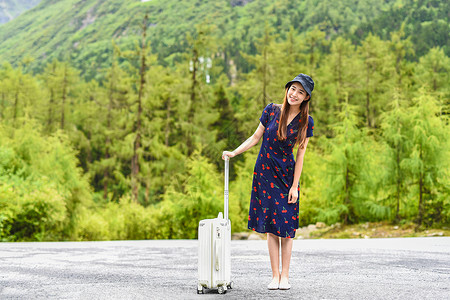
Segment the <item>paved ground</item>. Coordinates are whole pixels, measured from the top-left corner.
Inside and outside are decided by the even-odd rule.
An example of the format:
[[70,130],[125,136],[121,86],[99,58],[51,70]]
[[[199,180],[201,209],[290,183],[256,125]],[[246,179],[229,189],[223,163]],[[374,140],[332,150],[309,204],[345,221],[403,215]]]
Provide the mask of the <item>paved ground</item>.
[[90,242],[32,243],[0,243],[0,299],[212,299],[267,299],[271,298],[296,299],[450,299],[450,237],[430,237],[426,238],[327,240],[295,240],[291,264],[291,291],[268,291],[266,287],[271,277],[266,241],[232,241],[232,276],[235,288],[220,296],[213,290],[204,295],[197,295],[197,240]]

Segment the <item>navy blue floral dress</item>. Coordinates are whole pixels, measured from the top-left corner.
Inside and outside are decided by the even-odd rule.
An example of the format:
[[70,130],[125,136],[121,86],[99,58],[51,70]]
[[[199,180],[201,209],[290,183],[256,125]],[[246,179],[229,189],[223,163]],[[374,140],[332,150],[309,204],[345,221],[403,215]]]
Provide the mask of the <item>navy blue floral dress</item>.
[[[265,128],[262,145],[254,169],[252,190],[248,222],[248,228],[261,233],[271,233],[284,238],[294,238],[299,225],[299,200],[294,204],[287,204],[289,191],[293,183],[295,162],[293,152],[293,148],[296,142],[300,119],[300,113],[288,124],[287,131],[287,139],[284,141],[278,141],[277,133],[280,116],[281,108],[272,103],[265,107],[260,120],[261,123]],[[308,119],[307,137],[313,136],[313,119],[310,115]]]

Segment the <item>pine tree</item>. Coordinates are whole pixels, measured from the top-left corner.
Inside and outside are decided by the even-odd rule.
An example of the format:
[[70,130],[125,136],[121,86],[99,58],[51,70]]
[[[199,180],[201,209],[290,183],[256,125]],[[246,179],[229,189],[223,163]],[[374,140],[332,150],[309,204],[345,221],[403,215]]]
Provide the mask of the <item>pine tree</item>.
[[88,163],[84,165],[92,179],[92,184],[96,191],[102,191],[102,199],[107,200],[118,201],[128,189],[122,186],[129,184],[122,181],[123,175],[127,173],[130,157],[121,150],[126,148],[124,137],[131,131],[130,126],[129,96],[131,92],[132,80],[120,67],[118,63],[120,52],[119,48],[113,42],[112,64],[109,69],[105,70],[105,80],[99,85],[94,85],[95,81],[85,88],[85,101],[79,104],[78,126],[86,137],[87,142],[79,144],[88,144],[80,152],[86,152]]
[[332,44],[330,54],[323,58],[326,63],[322,64],[317,72],[319,77],[320,87],[314,91],[314,99],[312,102],[316,103],[315,107],[314,116],[325,121],[321,124],[323,128],[322,132],[328,136],[332,136],[332,132],[327,126],[337,122],[336,116],[335,112],[339,110],[348,94],[349,101],[355,98],[356,88],[358,85],[358,76],[355,76],[358,72],[360,61],[355,58],[355,47],[348,41],[339,36]]
[[272,28],[265,23],[264,31],[261,37],[255,40],[255,54],[241,53],[249,65],[253,67],[251,71],[245,75],[245,79],[241,81],[234,88],[239,95],[237,108],[236,117],[240,122],[240,126],[245,130],[244,135],[249,136],[254,132],[258,125],[258,120],[264,107],[271,102],[277,103],[282,102],[284,95],[284,84],[295,74],[291,74],[284,78],[280,75],[285,74],[285,72],[279,75],[277,72],[281,67],[278,63],[287,56],[278,49],[279,45],[276,42],[277,35]]
[[395,66],[396,84],[399,88],[404,87],[410,85],[411,77],[411,65],[406,59],[406,57],[412,57],[414,54],[413,45],[411,41],[410,37],[405,38],[405,23],[402,23],[401,27],[398,31],[390,33],[390,49],[392,53],[392,56],[395,62]]
[[401,165],[402,161],[409,155],[410,143],[405,132],[405,127],[409,123],[410,118],[406,111],[404,101],[401,100],[401,95],[398,93],[394,95],[393,100],[389,105],[389,110],[384,113],[381,118],[381,134],[389,149],[387,154],[385,166],[386,170],[386,177],[384,180],[384,189],[387,193],[386,197],[394,200],[393,205],[395,212],[395,221],[399,222],[401,218],[400,215],[400,204],[406,200],[406,194],[407,180],[404,169]]
[[24,74],[22,65],[14,69],[8,64],[4,64],[0,72],[0,99],[1,103],[0,106],[1,110],[0,114],[0,118],[17,127],[20,127],[23,122],[35,115],[35,112],[32,107],[34,101],[41,98],[41,94],[37,86],[36,80],[29,74]]
[[386,42],[381,41],[379,37],[369,34],[367,38],[363,41],[361,46],[358,48],[363,64],[362,76],[363,84],[362,83],[365,103],[365,110],[364,114],[368,128],[372,128],[376,127],[377,118],[380,112],[385,105],[388,98],[385,93],[389,90],[389,76],[390,72],[389,63],[392,61],[388,54]]
[[180,87],[179,73],[159,66],[153,66],[148,72],[147,77],[152,84],[147,91],[144,103],[145,111],[143,121],[143,129],[141,175],[145,188],[142,192],[144,201],[143,205],[151,205],[162,201],[168,186],[168,182],[178,181],[177,176],[185,170],[185,161],[187,160],[182,150],[185,145],[182,131],[179,127],[178,120],[185,110],[185,103],[179,93],[175,93]]
[[47,104],[45,105],[48,109],[42,113],[46,124],[46,132],[50,133],[58,128],[62,130],[66,129],[68,120],[67,112],[70,120],[71,114],[73,107],[73,100],[76,95],[72,95],[72,91],[77,91],[76,85],[79,83],[79,72],[70,66],[68,62],[61,62],[57,60],[54,60],[47,65],[43,73],[40,77],[43,81],[49,98]]
[[450,58],[446,56],[442,48],[433,48],[424,56],[420,57],[419,61],[414,68],[414,77],[419,87],[420,86],[428,87],[427,91],[431,94],[435,96],[438,101],[442,104],[442,114],[450,114],[450,62]]
[[[219,82],[214,93],[215,101],[213,108],[219,112],[218,117],[215,122],[210,125],[210,130],[217,132],[215,143],[215,149],[231,149],[240,143],[246,138],[239,127],[239,123],[236,117],[228,97],[227,92],[222,82],[224,82],[226,78],[222,78]],[[212,154],[210,158],[213,162],[216,158],[215,162],[218,168],[222,171],[222,159],[218,160],[220,151],[218,152],[210,153]],[[234,177],[236,175],[231,169],[230,177]],[[235,160],[239,161],[242,158],[238,156]]]
[[129,60],[127,65],[131,76],[134,82],[133,86],[134,94],[129,97],[135,97],[128,106],[132,113],[132,126],[130,131],[125,138],[132,140],[132,148],[130,172],[130,183],[133,202],[138,202],[140,188],[142,179],[140,171],[142,161],[143,151],[142,147],[144,110],[143,103],[150,85],[147,81],[147,72],[152,61],[150,48],[147,37],[148,21],[148,14],[145,15],[141,25],[141,42],[136,42],[134,51],[130,50],[121,52],[121,56]]
[[410,123],[406,126],[408,139],[411,141],[412,150],[410,156],[401,162],[401,167],[406,169],[411,180],[410,198],[417,200],[417,214],[416,223],[419,228],[423,222],[428,226],[436,222],[449,218],[441,213],[448,210],[448,202],[443,202],[449,197],[448,190],[449,182],[447,174],[448,158],[450,156],[448,142],[446,138],[449,134],[448,120],[439,114],[440,109],[435,100],[432,96],[427,94],[424,89],[421,89],[413,100],[413,105],[408,109],[407,113],[410,117]]
[[164,200],[154,208],[160,210],[160,226],[159,230],[164,238],[186,238],[191,239],[196,238],[197,232],[198,222],[203,219],[217,217],[217,213],[223,206],[223,194],[221,191],[220,177],[214,167],[205,157],[201,156],[201,149],[195,151],[189,159],[187,163],[188,167],[187,173],[181,176],[182,191],[178,186],[178,182],[172,182],[164,196]]
[[358,205],[361,205],[362,201],[358,191],[358,187],[363,167],[365,162],[364,145],[364,132],[357,128],[358,121],[355,111],[355,107],[349,104],[346,98],[340,113],[340,122],[332,128],[335,130],[335,138],[330,142],[331,146],[331,151],[327,161],[327,182],[325,194],[327,199],[327,204],[322,208],[320,208],[319,218],[327,220],[330,223],[341,219],[345,224],[352,223],[357,223],[359,219],[358,212]]
[[249,88],[252,90],[252,101],[259,103],[259,107],[264,107],[274,98],[269,92],[269,83],[275,75],[273,68],[274,67],[273,60],[274,55],[273,43],[277,36],[267,22],[265,24],[263,36],[256,40],[255,43],[257,54],[253,55],[254,56],[242,53],[242,55],[254,68],[247,76],[247,84],[251,84]]
[[58,62],[57,60],[53,60],[51,63],[47,64],[46,68],[41,76],[44,82],[46,87],[49,91],[48,109],[46,113],[44,118],[46,126],[46,132],[49,133],[53,132],[54,128],[53,129],[53,124],[55,120],[56,98],[56,87],[55,85],[56,69]]
[[316,25],[313,29],[305,34],[304,38],[307,48],[306,52],[307,56],[306,74],[310,75],[313,79],[315,77],[318,64],[321,60],[322,48],[326,46],[327,42],[325,38],[326,34],[321,30]]
[[209,63],[210,65],[211,55],[216,48],[214,44],[215,40],[211,37],[211,33],[217,28],[204,24],[197,25],[194,36],[187,35],[187,39],[192,52],[189,58],[189,70],[191,74],[189,94],[190,94],[189,109],[187,115],[187,130],[186,143],[189,157],[192,154],[195,148],[195,140],[194,136],[197,132],[196,126],[197,124],[196,116],[201,106],[201,92],[204,86],[202,78],[206,75],[205,81],[209,81],[209,75],[205,73],[205,65],[207,69]]
[[10,105],[10,98],[9,94],[11,83],[11,79],[10,79],[13,75],[13,69],[11,65],[6,63],[5,63],[1,66],[0,71],[0,119],[1,121],[5,121],[9,117],[7,111],[7,109]]

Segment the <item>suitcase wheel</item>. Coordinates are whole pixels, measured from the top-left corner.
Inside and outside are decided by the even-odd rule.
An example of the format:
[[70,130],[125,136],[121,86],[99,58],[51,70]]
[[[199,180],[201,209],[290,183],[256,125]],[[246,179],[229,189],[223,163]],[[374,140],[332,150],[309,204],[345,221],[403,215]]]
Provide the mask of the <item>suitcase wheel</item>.
[[218,288],[218,292],[219,294],[223,294],[226,293],[227,289],[226,286],[219,286]]
[[205,287],[201,286],[198,286],[197,290],[197,294],[205,294]]

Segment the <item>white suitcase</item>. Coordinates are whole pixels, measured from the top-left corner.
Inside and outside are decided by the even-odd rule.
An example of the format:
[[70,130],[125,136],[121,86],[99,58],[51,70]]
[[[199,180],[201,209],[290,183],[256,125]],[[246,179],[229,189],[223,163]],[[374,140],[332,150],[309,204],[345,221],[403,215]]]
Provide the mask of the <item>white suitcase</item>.
[[216,219],[207,219],[199,221],[198,234],[198,281],[197,294],[204,293],[206,289],[210,289],[217,288],[220,295],[233,287],[231,279],[231,223],[228,217],[228,187],[229,165],[229,158],[225,156],[225,178],[224,201],[224,209],[225,217],[224,219],[221,211]]

